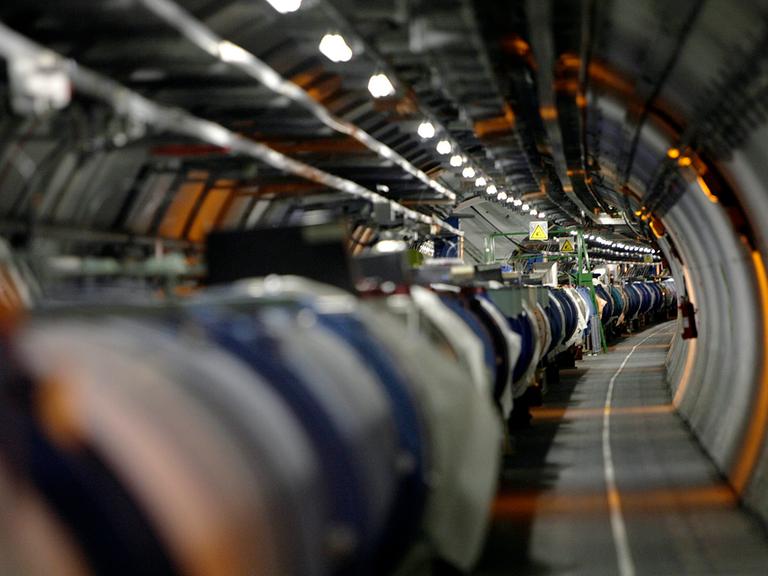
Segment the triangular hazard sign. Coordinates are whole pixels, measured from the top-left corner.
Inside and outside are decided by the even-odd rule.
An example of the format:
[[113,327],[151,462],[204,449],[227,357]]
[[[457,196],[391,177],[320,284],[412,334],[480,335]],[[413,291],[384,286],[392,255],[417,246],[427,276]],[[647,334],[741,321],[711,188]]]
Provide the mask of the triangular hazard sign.
[[548,240],[548,234],[544,230],[541,225],[537,225],[534,229],[529,238],[532,240]]
[[574,252],[574,247],[570,239],[565,239],[562,244],[560,248],[561,252]]

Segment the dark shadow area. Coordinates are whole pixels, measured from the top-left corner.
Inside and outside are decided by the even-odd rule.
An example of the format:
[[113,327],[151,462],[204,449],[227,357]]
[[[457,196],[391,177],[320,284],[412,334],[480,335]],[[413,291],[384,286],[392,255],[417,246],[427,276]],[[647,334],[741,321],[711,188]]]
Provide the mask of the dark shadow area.
[[[504,458],[498,498],[503,499],[505,495],[524,493],[535,499],[541,497],[547,489],[553,487],[559,475],[559,468],[546,464],[547,453],[559,430],[569,424],[561,419],[547,419],[537,420],[534,416],[528,429],[518,430],[513,437],[513,452]],[[484,576],[507,574],[544,574],[546,569],[533,563],[528,554],[531,528],[535,513],[535,506],[529,506],[530,514],[521,513],[512,519],[494,517],[480,562],[475,572]],[[548,407],[566,407],[579,383],[589,370],[577,368],[560,371],[560,382],[550,385],[543,403]]]

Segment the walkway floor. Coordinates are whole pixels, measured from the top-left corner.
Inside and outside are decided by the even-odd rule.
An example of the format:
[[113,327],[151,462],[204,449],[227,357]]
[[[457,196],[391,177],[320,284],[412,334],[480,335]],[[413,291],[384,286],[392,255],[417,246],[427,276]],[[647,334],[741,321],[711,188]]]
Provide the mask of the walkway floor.
[[674,326],[670,323],[649,328],[620,342],[606,354],[584,359],[576,369],[561,372],[561,382],[548,391],[545,406],[535,411],[532,427],[516,436],[516,453],[506,461],[501,493],[494,506],[494,520],[482,560],[476,572],[477,576],[574,574],[631,576],[726,575],[768,575],[768,537],[758,521],[738,507],[733,494],[672,407],[665,381],[664,362]]

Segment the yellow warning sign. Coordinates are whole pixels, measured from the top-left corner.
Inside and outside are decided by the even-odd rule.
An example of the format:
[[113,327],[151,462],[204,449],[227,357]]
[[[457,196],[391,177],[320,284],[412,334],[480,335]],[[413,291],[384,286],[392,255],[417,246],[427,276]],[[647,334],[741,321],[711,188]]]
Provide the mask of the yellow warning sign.
[[575,248],[573,243],[570,238],[564,238],[559,240],[560,247],[559,245],[560,252],[567,252],[571,253],[575,252]]
[[529,240],[543,241],[548,240],[548,221],[530,221],[529,224]]

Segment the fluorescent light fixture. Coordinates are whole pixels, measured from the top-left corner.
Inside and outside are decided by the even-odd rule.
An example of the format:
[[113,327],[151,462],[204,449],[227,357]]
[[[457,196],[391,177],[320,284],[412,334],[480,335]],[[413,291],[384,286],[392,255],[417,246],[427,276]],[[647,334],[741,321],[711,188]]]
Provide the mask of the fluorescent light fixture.
[[527,204],[523,204],[522,207],[522,211],[526,212],[530,210],[530,206]]
[[511,204],[512,203],[513,203],[515,199],[511,196],[509,196],[506,198],[506,202]]
[[469,179],[473,178],[475,175],[475,171],[473,167],[469,166],[468,166],[464,168],[462,172],[462,176]]
[[530,215],[537,218],[538,214],[537,210],[533,209],[530,211]]
[[318,47],[320,52],[333,62],[347,62],[352,59],[353,54],[352,50],[340,34],[326,34],[321,40]]
[[475,185],[478,187],[485,187],[487,183],[486,179],[484,177],[480,177],[475,180]]
[[391,253],[403,251],[407,249],[407,245],[404,241],[400,240],[381,240],[374,246],[373,250],[378,253]]
[[267,0],[268,3],[277,11],[282,14],[294,12],[298,10],[301,6],[303,0]]
[[522,206],[522,200],[518,199],[520,198],[515,198],[517,199],[514,199],[514,205],[520,207],[518,206]]
[[507,199],[508,195],[503,191],[498,193],[497,198],[499,201],[503,201]]
[[463,158],[459,155],[453,155],[450,159],[450,165],[454,167],[460,167],[463,163]]
[[486,193],[489,195],[496,195],[497,193],[497,189],[495,185],[491,184],[486,189]]
[[418,134],[421,138],[426,140],[434,137],[436,132],[434,125],[428,121],[424,121],[419,124],[417,131]]
[[371,75],[368,85],[368,90],[374,98],[382,98],[390,96],[395,93],[395,89],[388,77],[382,73]]
[[436,149],[439,154],[444,155],[450,154],[452,150],[452,144],[447,140],[441,140],[436,144]]
[[538,214],[539,217],[541,218],[545,218],[546,216],[546,214],[545,213],[540,211]]

